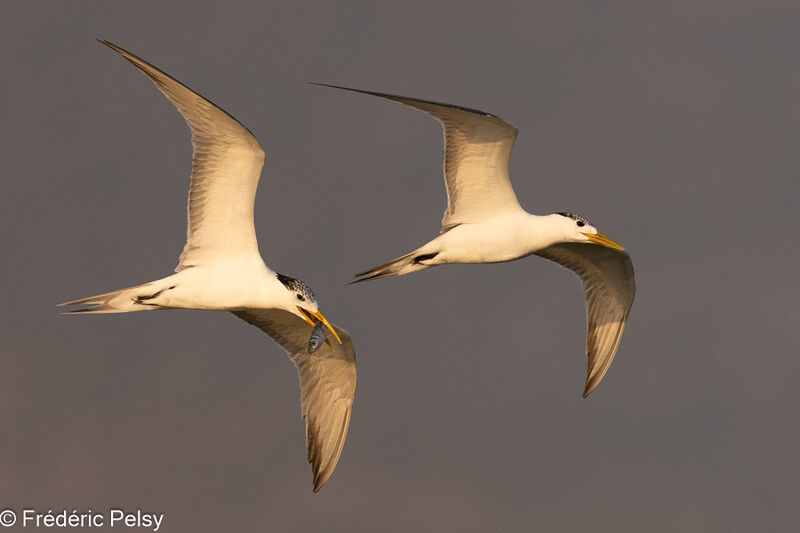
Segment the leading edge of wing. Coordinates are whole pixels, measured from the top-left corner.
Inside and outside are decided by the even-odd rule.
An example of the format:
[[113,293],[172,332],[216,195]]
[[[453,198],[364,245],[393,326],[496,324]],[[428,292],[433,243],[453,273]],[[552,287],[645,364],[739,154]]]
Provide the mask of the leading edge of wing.
[[338,89],[366,94],[389,99],[414,106],[410,102],[426,104],[464,111],[469,113],[499,120],[511,126],[499,116],[473,108],[466,107],[453,104],[415,98],[374,91],[365,90],[331,84],[315,82],[309,82],[314,85]]
[[257,142],[253,133],[243,124],[236,118],[212,101],[196,91],[192,89],[157,67],[116,44],[107,40],[100,39],[96,39],[98,42],[107,46],[121,55],[132,64],[143,72],[158,86],[159,81],[153,77],[152,73],[157,73],[167,79],[192,93],[213,106],[239,125],[242,128]]

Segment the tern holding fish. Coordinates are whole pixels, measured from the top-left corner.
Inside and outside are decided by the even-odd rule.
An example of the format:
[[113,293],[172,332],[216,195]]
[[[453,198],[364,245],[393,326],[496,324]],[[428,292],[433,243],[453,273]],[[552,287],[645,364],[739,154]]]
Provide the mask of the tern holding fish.
[[582,216],[564,212],[541,216],[530,214],[520,206],[509,179],[508,162],[518,129],[496,116],[474,109],[395,95],[324,84],[316,84],[380,97],[408,105],[431,115],[441,123],[444,131],[444,175],[448,199],[439,236],[415,250],[386,263],[357,274],[357,282],[407,274],[447,263],[488,263],[509,261],[535,254],[555,262],[573,271],[582,280],[586,297],[588,370],[583,396],[587,396],[604,377],[618,349],[635,293],[634,271],[630,257],[623,247],[601,233]]
[[[174,274],[145,284],[60,304],[89,306],[69,313],[117,313],[166,309],[195,309],[228,311],[267,333],[287,352],[297,368],[301,387],[302,415],[306,423],[306,443],[314,477],[313,489],[316,493],[333,473],[345,443],[355,394],[357,377],[354,348],[349,333],[330,324],[320,310],[313,292],[304,282],[272,271],[264,262],[259,252],[253,217],[255,195],[265,156],[261,147],[251,132],[223,110],[157,68],[110,42],[100,41],[121,55],[148,76],[185,119],[192,133],[193,159],[188,206],[187,240]],[[323,343],[328,330],[334,339]],[[317,344],[311,350],[310,337]]]
[[308,344],[307,349],[309,353],[314,353],[320,348],[323,342],[327,343],[330,347],[330,342],[327,337],[328,331],[324,323],[321,320],[316,322],[315,326],[313,328]]

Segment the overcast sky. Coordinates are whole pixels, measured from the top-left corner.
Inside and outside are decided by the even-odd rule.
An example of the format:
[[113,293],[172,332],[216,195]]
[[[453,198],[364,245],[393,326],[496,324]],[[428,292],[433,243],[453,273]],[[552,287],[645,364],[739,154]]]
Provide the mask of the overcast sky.
[[[787,531],[797,526],[800,307],[798,303],[800,163],[800,6],[795,2],[676,2],[621,6],[602,2],[266,2],[11,2],[0,3],[0,139],[3,296],[0,349],[0,509],[138,509],[166,514],[160,531],[392,532],[489,531]],[[358,357],[359,385],[347,443],[333,478],[315,496],[305,450],[296,373],[282,350],[264,334],[224,312],[172,311],[101,316],[63,316],[53,304],[163,277],[172,271],[183,245],[191,148],[186,124],[148,79],[94,38],[109,39],[153,63],[225,109],[253,131],[268,155],[255,206],[262,257],[275,270],[304,280],[314,289],[328,318],[352,332]],[[631,251],[638,292],[615,364],[588,399],[580,398],[586,371],[583,295],[575,275],[538,257],[497,265],[450,265],[399,278],[346,286],[353,274],[404,253],[436,236],[445,202],[440,125],[422,113],[382,99],[309,85],[312,80],[460,104],[499,115],[520,129],[509,169],[521,204],[532,213],[577,212]]]

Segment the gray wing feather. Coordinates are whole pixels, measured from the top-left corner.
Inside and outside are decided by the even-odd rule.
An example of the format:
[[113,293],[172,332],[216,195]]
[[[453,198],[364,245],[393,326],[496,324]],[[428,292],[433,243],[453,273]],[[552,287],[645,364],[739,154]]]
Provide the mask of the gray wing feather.
[[588,367],[587,378],[583,394],[584,398],[599,384],[610,367],[620,343],[627,319],[635,294],[635,284],[633,266],[628,253],[589,243],[558,243],[535,253],[559,264],[571,270],[581,278],[585,290],[587,325],[587,337],[586,350],[588,358]]
[[350,335],[339,327],[333,326],[342,340],[342,345],[332,337],[311,355],[306,348],[313,328],[297,316],[279,309],[260,309],[234,312],[236,316],[264,331],[283,347],[297,367],[301,389],[302,415],[306,422],[306,443],[308,451],[308,460],[312,465],[314,477],[314,492],[318,491],[332,474],[341,454],[347,435],[356,388],[357,376],[354,347]]
[[183,116],[192,131],[193,161],[188,207],[187,241],[176,271],[195,265],[213,261],[218,257],[242,254],[259,254],[253,219],[255,195],[265,155],[253,134],[226,112],[154,66],[110,42],[100,41],[117,52],[147,75]]
[[317,84],[377,96],[405,104],[425,112],[438,120],[443,125],[444,141],[444,174],[448,197],[448,204],[442,220],[442,233],[459,224],[480,222],[500,212],[521,209],[509,178],[508,167],[511,151],[518,132],[516,128],[498,117],[481,111],[454,105],[382,93],[324,84]]

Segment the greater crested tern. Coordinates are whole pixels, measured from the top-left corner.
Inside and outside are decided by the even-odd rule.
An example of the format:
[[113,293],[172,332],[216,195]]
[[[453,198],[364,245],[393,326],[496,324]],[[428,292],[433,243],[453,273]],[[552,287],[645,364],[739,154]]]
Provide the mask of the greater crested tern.
[[[174,274],[145,284],[68,302],[60,305],[91,305],[68,313],[115,313],[179,308],[228,311],[267,333],[287,352],[297,368],[301,389],[301,412],[306,424],[306,443],[313,474],[313,489],[316,493],[332,474],[344,446],[356,390],[357,375],[353,342],[346,331],[329,323],[320,310],[315,295],[304,282],[275,272],[266,266],[259,252],[253,218],[255,194],[266,155],[252,133],[226,112],[154,66],[108,41],[99,41],[117,52],[148,76],[185,119],[192,133],[193,159],[188,205],[187,240]],[[334,338],[310,347],[309,338],[321,322]]]
[[520,206],[510,181],[508,171],[509,157],[518,132],[516,128],[495,115],[460,106],[326,84],[316,84],[381,97],[411,106],[429,114],[440,122],[444,131],[444,175],[448,199],[439,236],[413,251],[386,263],[356,274],[357,282],[407,274],[446,263],[484,263],[505,262],[535,254],[555,262],[573,271],[582,280],[586,298],[588,371],[583,394],[584,398],[599,384],[611,364],[618,349],[635,293],[634,269],[628,253],[617,243],[601,233],[585,218],[575,214],[564,212],[541,216],[530,214]]

